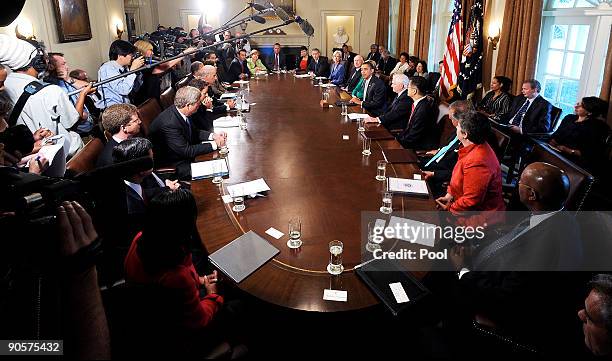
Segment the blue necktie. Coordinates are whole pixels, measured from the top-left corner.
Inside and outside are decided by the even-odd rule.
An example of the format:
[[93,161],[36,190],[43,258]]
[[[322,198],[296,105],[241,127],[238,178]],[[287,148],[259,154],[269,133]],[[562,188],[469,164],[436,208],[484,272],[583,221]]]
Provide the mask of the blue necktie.
[[189,140],[191,143],[192,135],[192,125],[191,120],[188,116],[186,119],[186,123],[188,127],[188,134]]
[[519,109],[512,121],[511,125],[519,126],[522,120],[522,119],[526,112],[528,107],[529,107],[529,100],[526,100],[522,107]]
[[446,152],[458,141],[458,137],[456,136],[451,142],[444,147],[439,150],[430,160],[430,161],[426,163],[425,167],[427,167],[435,161],[440,158],[443,157]]

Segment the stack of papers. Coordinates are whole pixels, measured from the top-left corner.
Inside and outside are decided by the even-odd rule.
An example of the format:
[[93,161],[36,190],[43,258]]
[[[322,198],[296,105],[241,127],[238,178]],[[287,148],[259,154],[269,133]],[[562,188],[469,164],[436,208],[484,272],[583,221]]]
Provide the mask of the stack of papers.
[[258,71],[257,73],[256,71],[256,76],[268,76],[268,72],[264,71]]
[[213,121],[214,128],[224,128],[239,127],[240,123],[240,117],[234,116],[226,116],[217,119]]
[[394,178],[390,177],[388,180],[388,187],[389,191],[393,192],[411,194],[411,195],[428,196],[429,193],[426,182],[423,180],[419,180],[398,178]]
[[295,74],[293,75],[297,78],[310,78],[310,75],[308,74]]
[[369,117],[369,115],[368,114],[360,113],[349,113],[348,115],[349,119],[354,120],[361,119],[365,119]]
[[237,93],[225,93],[220,96],[220,98],[221,100],[226,99],[233,99],[237,97]]
[[214,160],[201,162],[193,163],[191,165],[192,180],[196,180],[208,178],[211,178],[215,176],[214,171],[214,164],[221,164],[221,173],[217,176],[225,176],[229,175],[229,172],[226,161],[223,159],[218,159]]
[[236,104],[236,108],[237,110],[239,106],[240,108],[240,110],[246,112],[248,112],[250,109],[250,103],[248,102],[243,102],[240,104]]
[[328,83],[324,84],[319,85],[323,88],[332,88],[336,87],[336,85],[332,83]]
[[241,84],[240,85],[244,84],[248,84],[250,82],[247,80],[238,80],[233,83],[237,84]]
[[242,196],[256,194],[260,192],[270,191],[270,188],[262,177],[256,180],[229,186],[227,188],[228,193],[233,197],[237,197]]

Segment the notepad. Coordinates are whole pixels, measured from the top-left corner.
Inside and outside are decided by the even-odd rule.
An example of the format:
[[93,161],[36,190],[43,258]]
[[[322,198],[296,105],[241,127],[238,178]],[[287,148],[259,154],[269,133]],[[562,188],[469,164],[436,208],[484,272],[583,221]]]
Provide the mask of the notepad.
[[232,99],[237,97],[237,93],[225,93],[220,96],[220,99]]
[[349,113],[348,115],[349,119],[354,120],[361,119],[365,119],[369,117],[369,115],[368,114],[360,113]]
[[328,83],[324,84],[319,85],[323,88],[332,88],[336,87],[336,85],[332,83]]
[[420,180],[400,178],[396,178],[390,177],[388,180],[388,190],[395,193],[402,193],[412,195],[428,197],[429,193],[426,182],[424,180]]
[[277,255],[280,251],[266,240],[258,235],[254,231],[249,231],[210,255],[209,259],[214,266],[237,283],[242,281],[270,260]]
[[[255,180],[234,185],[228,186],[227,189],[228,193],[233,197],[255,194],[261,192],[269,191],[270,187],[267,184],[263,178],[260,178]],[[243,190],[240,192],[237,190],[241,188]]]
[[214,164],[221,164],[221,173],[217,176],[225,176],[229,175],[229,172],[226,161],[223,159],[217,159],[208,161],[192,163],[191,168],[192,180],[196,180],[208,178],[211,178],[215,176],[214,171]]
[[214,120],[213,123],[214,128],[224,128],[239,127],[240,123],[240,117],[225,116]]
[[297,78],[310,78],[310,75],[308,74],[295,74],[293,75]]

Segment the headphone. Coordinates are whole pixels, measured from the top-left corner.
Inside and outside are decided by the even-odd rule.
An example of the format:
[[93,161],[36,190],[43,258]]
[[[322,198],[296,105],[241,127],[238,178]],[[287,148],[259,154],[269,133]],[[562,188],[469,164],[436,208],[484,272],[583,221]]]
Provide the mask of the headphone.
[[29,65],[35,69],[38,73],[42,73],[47,71],[48,64],[47,57],[43,49],[39,43],[35,42],[29,42],[37,48],[30,54],[30,56],[36,52],[36,55],[32,59]]

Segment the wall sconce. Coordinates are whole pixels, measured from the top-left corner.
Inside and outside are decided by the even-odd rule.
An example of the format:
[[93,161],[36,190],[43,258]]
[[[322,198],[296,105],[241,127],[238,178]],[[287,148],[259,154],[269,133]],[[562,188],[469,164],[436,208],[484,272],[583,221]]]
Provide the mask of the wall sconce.
[[500,38],[500,34],[501,30],[499,24],[496,22],[492,22],[490,26],[489,27],[489,33],[488,40],[492,43],[493,49],[493,50],[497,50],[497,46],[499,42]]
[[122,34],[124,33],[124,26],[122,21],[118,20],[117,20],[115,24],[115,27],[117,38],[120,39],[122,38]]
[[33,33],[33,26],[31,22],[29,20],[22,18],[17,23],[15,30],[16,37],[23,40],[29,40],[36,39],[36,38]]

